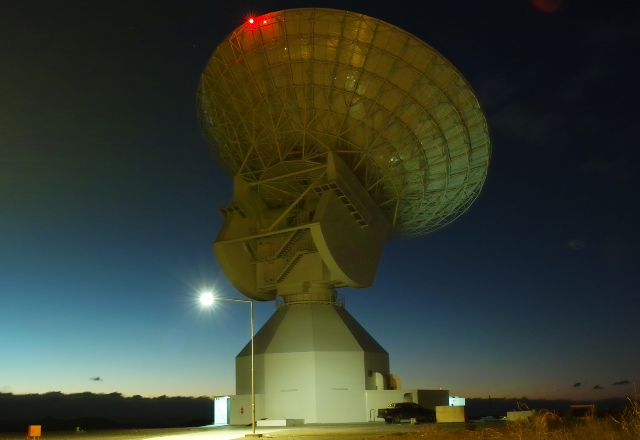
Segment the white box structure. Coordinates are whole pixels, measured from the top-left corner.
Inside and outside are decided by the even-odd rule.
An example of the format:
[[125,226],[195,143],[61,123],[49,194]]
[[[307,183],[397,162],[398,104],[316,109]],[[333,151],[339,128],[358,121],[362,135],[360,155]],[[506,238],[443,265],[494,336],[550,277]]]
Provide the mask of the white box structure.
[[304,425],[304,419],[280,419],[282,420],[270,419],[272,420],[266,419],[268,420],[258,420],[255,424],[259,427],[267,427],[290,426],[297,426]]
[[464,423],[467,421],[466,412],[466,408],[458,406],[436,406],[435,410],[437,423]]

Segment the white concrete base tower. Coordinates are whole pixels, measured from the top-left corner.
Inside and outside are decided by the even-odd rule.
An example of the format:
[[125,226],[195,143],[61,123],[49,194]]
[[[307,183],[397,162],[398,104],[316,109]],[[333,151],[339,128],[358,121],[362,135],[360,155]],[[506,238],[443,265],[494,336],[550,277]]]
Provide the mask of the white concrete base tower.
[[[356,320],[339,304],[307,303],[301,304],[281,305],[255,336],[255,368],[256,394],[262,395],[261,418],[274,419],[304,419],[306,423],[325,423],[362,422],[367,420],[365,390],[384,389],[389,373],[389,355]],[[241,395],[251,394],[251,348],[248,344],[236,357],[236,394]]]

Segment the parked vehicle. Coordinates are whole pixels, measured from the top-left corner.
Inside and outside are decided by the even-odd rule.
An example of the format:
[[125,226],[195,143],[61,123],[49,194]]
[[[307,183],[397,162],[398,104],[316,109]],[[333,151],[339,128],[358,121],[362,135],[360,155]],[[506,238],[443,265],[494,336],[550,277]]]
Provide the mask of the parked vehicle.
[[415,418],[418,422],[435,422],[436,418],[435,411],[423,408],[416,403],[404,402],[402,403],[392,403],[386,408],[382,409],[378,409],[378,418],[384,418],[386,423],[400,423],[402,420]]

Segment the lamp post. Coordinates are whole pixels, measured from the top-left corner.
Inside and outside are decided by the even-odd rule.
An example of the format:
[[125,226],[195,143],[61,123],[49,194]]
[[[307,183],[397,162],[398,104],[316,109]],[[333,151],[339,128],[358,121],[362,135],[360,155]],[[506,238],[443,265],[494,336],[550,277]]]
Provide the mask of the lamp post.
[[201,293],[200,301],[203,306],[211,306],[215,300],[219,300],[236,302],[249,303],[250,305],[251,342],[251,384],[252,392],[251,390],[252,402],[251,404],[252,408],[252,434],[247,434],[246,437],[262,437],[262,434],[256,434],[255,429],[256,425],[255,414],[255,384],[254,361],[254,325],[253,302],[252,300],[246,300],[218,297],[209,292]]

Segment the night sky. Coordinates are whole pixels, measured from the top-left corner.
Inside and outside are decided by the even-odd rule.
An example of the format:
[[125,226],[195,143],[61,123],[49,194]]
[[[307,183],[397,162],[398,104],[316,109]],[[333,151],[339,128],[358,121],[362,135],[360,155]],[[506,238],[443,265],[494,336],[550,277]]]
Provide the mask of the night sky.
[[[0,2],[0,392],[39,393],[51,391],[195,396],[235,394],[234,358],[250,337],[248,305],[228,302],[203,312],[196,301],[199,291],[212,288],[221,296],[243,298],[222,275],[211,248],[223,220],[217,209],[231,199],[231,181],[209,154],[196,120],[196,91],[200,74],[219,42],[250,15],[298,7],[331,7],[363,13],[399,26],[437,49],[464,74],[485,106],[493,138],[492,159],[485,187],[471,209],[454,223],[428,236],[387,243],[372,289],[342,289],[348,310],[390,354],[392,372],[401,376],[404,388],[448,388],[454,396],[594,399],[630,395],[634,390],[626,381],[640,381],[640,300],[639,103],[640,6],[634,1],[537,0],[538,8],[528,0],[324,1],[317,4],[293,1],[13,1]],[[256,303],[256,327],[260,327],[276,309],[272,303]]]

